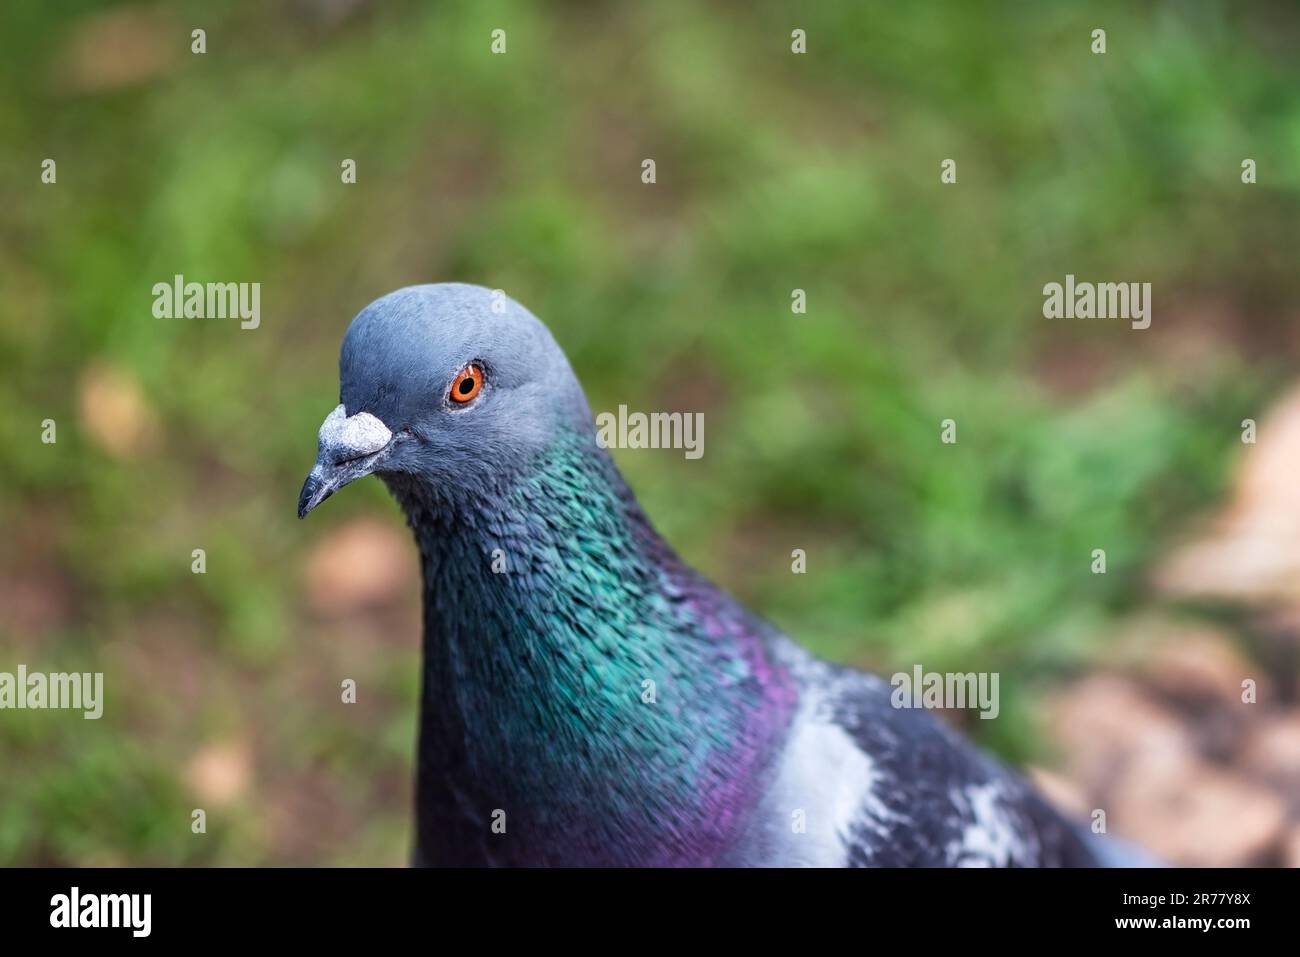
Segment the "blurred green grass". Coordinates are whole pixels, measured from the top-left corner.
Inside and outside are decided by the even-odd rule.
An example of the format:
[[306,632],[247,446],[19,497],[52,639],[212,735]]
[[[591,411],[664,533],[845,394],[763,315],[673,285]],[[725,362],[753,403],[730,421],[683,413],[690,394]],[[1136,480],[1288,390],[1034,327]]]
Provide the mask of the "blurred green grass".
[[[1224,488],[1243,418],[1256,416],[1293,367],[1300,134],[1299,12],[1284,4],[1102,5],[1084,14],[1041,4],[779,5],[419,3],[341,5],[17,3],[0,10],[0,473],[0,600],[53,596],[39,632],[0,614],[0,667],[104,669],[110,708],[99,723],[71,714],[8,714],[0,724],[0,863],[401,863],[405,856],[417,685],[415,631],[377,638],[372,622],[324,626],[303,607],[302,560],[329,529],[364,513],[401,521],[377,482],[364,483],[300,526],[293,508],[320,421],[337,400],[336,349],[348,319],[371,299],[402,284],[459,279],[505,289],[552,326],[597,409],[703,409],[706,456],[621,452],[617,457],[656,523],[687,558],[820,653],[857,664],[1003,671],[1003,719],[977,731],[1012,760],[1043,754],[1033,701],[1064,674],[1104,661],[1109,625],[1148,600],[1143,573],[1170,540]],[[162,438],[124,461],[87,439],[77,399],[95,362],[137,379]],[[1081,278],[1154,283],[1154,325],[1140,334],[1121,323],[1050,323],[1041,318],[1041,286],[1071,271]],[[179,272],[192,279],[261,282],[263,325],[153,319],[151,286]],[[253,785],[192,838],[183,766],[209,741],[240,741],[252,751]],[[367,706],[338,706],[338,675],[357,677]],[[124,62],[156,63],[134,81],[103,80]],[[808,550],[808,575],[790,575],[790,549]],[[940,186],[939,162],[957,159],[958,185]],[[940,420],[959,421],[956,446],[938,443]],[[1108,575],[1089,574],[1091,549],[1107,549]],[[507,29],[508,54],[489,55],[489,32]],[[1108,54],[1088,52],[1093,27],[1108,29]],[[58,445],[38,443],[43,418],[59,422]],[[808,55],[789,54],[792,28],[808,31]],[[39,184],[43,158],[57,158],[58,185]],[[190,574],[191,548],[207,549],[208,574]],[[1240,161],[1258,160],[1259,184],[1241,185]],[[207,29],[207,54],[188,52],[192,28]],[[791,289],[807,290],[808,314],[790,314]],[[357,185],[339,183],[343,158],[357,160]],[[639,182],[644,157],[657,160],[657,185]],[[142,49],[118,49],[121,17]]]

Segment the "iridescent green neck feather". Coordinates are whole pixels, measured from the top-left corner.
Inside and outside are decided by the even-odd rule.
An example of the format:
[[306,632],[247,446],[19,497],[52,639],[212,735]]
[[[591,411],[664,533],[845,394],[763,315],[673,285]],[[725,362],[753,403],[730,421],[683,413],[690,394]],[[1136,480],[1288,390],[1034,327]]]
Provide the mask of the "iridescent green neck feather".
[[787,677],[770,659],[772,629],[689,570],[652,529],[606,453],[587,434],[566,433],[523,474],[504,477],[493,488],[454,489],[423,484],[418,476],[385,476],[415,531],[421,554],[425,601],[424,680],[418,776],[418,856],[427,863],[469,863],[483,859],[505,863],[706,863],[724,851],[788,719],[793,697]]

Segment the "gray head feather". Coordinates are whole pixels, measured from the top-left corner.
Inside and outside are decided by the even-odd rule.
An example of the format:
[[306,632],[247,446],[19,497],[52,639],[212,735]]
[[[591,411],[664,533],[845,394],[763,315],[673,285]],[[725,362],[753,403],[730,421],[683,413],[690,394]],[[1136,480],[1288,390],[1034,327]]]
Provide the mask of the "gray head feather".
[[[492,484],[526,466],[533,457],[550,446],[559,430],[594,436],[591,413],[567,359],[544,325],[523,306],[498,292],[469,284],[450,283],[405,287],[374,301],[354,318],[344,338],[340,358],[341,419],[322,427],[320,455],[300,498],[299,511],[304,515],[345,483],[372,471],[390,479],[417,473],[433,488],[470,490]],[[390,442],[358,459],[339,454],[332,441],[365,429],[369,438],[379,434],[369,420],[392,433]],[[471,402],[460,404],[451,399],[451,385],[459,372],[472,363],[484,371],[483,389]]]

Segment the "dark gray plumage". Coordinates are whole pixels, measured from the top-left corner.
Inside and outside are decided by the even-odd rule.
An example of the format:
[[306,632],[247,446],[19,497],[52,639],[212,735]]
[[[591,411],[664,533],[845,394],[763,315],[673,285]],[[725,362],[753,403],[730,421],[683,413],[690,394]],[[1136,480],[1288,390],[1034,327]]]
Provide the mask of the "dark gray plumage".
[[[820,662],[685,565],[654,531],[605,450],[599,447],[587,401],[561,350],[541,323],[518,304],[471,285],[409,287],[379,299],[356,316],[344,340],[340,363],[341,403],[321,428],[319,458],[304,486],[298,509],[303,516],[345,483],[375,472],[402,505],[420,548],[425,601],[424,664],[417,788],[417,861],[430,864],[841,865],[1091,865],[1099,862],[1090,835],[1061,819],[1022,780],[976,751],[928,714],[891,707],[889,686],[876,677]],[[474,391],[467,369],[479,369],[482,388],[462,404],[454,390]]]

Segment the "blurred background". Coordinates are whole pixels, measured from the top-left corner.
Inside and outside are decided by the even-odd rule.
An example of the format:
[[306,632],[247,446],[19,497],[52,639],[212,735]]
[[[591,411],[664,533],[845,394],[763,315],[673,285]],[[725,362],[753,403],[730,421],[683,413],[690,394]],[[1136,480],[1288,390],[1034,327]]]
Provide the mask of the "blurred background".
[[[347,1],[43,4],[18,0],[0,10],[0,671],[104,671],[106,708],[97,723],[74,712],[0,712],[0,864],[404,864],[408,855],[419,626],[415,550],[379,481],[361,482],[302,524],[294,510],[321,420],[337,402],[337,349],[348,320],[371,299],[405,284],[456,279],[504,289],[551,325],[596,409],[703,410],[707,453],[695,462],[672,450],[615,452],[650,515],[688,560],[820,654],[875,670],[1000,671],[1000,718],[956,722],[1005,759],[1029,766],[1055,799],[1181,863],[1300,864],[1300,404],[1296,323],[1300,316],[1300,9],[1284,3],[1099,5],[1084,15],[1043,4],[435,3]],[[1081,279],[1153,283],[1153,325],[1043,319],[1043,284]],[[180,273],[192,281],[261,282],[261,324],[153,318],[151,287]],[[940,420],[958,420],[958,444],[939,444]],[[942,159],[957,160],[957,185],[940,185]],[[791,575],[791,549],[807,550],[807,574]],[[194,807],[208,811],[208,833],[190,834]],[[339,702],[344,677],[358,681],[357,704]],[[40,183],[42,159],[57,160],[57,184]],[[1257,161],[1258,184],[1241,183],[1242,159]],[[807,54],[791,54],[792,29],[807,31]],[[356,185],[340,183],[340,163],[356,160]],[[807,314],[791,314],[794,288],[807,291]],[[657,183],[641,183],[642,159],[657,161]],[[192,549],[206,549],[206,574],[191,573]],[[1107,29],[1107,53],[1089,51],[1096,27]],[[57,444],[40,443],[45,418],[57,421]],[[207,53],[190,52],[194,28],[206,29]],[[1245,418],[1258,420],[1258,443],[1242,443]],[[506,30],[506,55],[488,49],[496,28]],[[1107,573],[1091,573],[1095,548],[1106,549]],[[1244,679],[1257,682],[1258,702],[1242,704]]]

